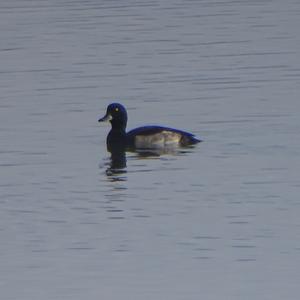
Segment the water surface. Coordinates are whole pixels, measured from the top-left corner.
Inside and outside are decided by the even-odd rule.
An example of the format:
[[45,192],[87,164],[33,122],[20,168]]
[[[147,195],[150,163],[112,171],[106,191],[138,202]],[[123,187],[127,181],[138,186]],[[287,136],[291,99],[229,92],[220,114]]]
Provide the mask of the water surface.
[[[14,0],[0,3],[0,89],[0,140],[0,177],[0,281],[1,299],[186,299],[298,299],[300,272],[299,131],[299,89],[300,77],[299,48],[300,4],[296,1],[164,1],[68,1]],[[126,153],[126,168],[112,173],[105,141],[110,126],[96,123],[111,101],[121,101],[128,109],[129,118],[128,129],[147,124],[160,124],[190,131],[205,140],[198,147],[159,156],[143,157],[135,153]]]

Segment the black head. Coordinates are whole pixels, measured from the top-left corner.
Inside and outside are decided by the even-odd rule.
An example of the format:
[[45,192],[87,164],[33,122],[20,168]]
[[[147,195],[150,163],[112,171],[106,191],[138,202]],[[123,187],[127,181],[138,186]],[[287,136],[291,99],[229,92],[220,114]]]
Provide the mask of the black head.
[[113,129],[124,129],[126,128],[127,120],[127,114],[126,110],[124,106],[118,103],[113,103],[109,105],[108,105],[106,113],[106,115],[98,120],[99,122],[110,121]]

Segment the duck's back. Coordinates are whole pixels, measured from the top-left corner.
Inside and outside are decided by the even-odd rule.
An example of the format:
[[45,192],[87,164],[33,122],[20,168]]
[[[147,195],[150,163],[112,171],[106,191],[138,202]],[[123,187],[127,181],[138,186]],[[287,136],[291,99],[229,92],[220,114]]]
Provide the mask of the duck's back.
[[137,148],[144,148],[148,149],[155,148],[167,147],[178,146],[186,146],[198,143],[201,140],[196,139],[193,134],[187,132],[172,128],[160,126],[144,126],[132,130],[127,133],[127,141],[129,146]]

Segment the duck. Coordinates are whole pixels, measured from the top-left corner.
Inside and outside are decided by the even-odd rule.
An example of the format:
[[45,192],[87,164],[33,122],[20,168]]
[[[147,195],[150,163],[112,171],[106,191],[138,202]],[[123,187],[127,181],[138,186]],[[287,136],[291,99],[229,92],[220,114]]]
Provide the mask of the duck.
[[172,147],[188,147],[203,141],[197,138],[196,138],[194,134],[181,130],[163,126],[152,125],[139,127],[126,132],[128,117],[126,109],[121,103],[112,103],[107,106],[106,113],[103,117],[98,120],[98,122],[102,122],[109,121],[111,124],[111,129],[107,136],[106,142],[108,151],[116,150],[121,151],[140,149],[160,149]]

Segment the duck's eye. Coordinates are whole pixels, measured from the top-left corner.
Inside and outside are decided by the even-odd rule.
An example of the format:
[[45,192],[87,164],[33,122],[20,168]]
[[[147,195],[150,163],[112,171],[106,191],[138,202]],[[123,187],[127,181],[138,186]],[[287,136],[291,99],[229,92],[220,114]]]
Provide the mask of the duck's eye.
[[118,106],[117,108],[116,106],[115,111],[118,112],[119,110]]

